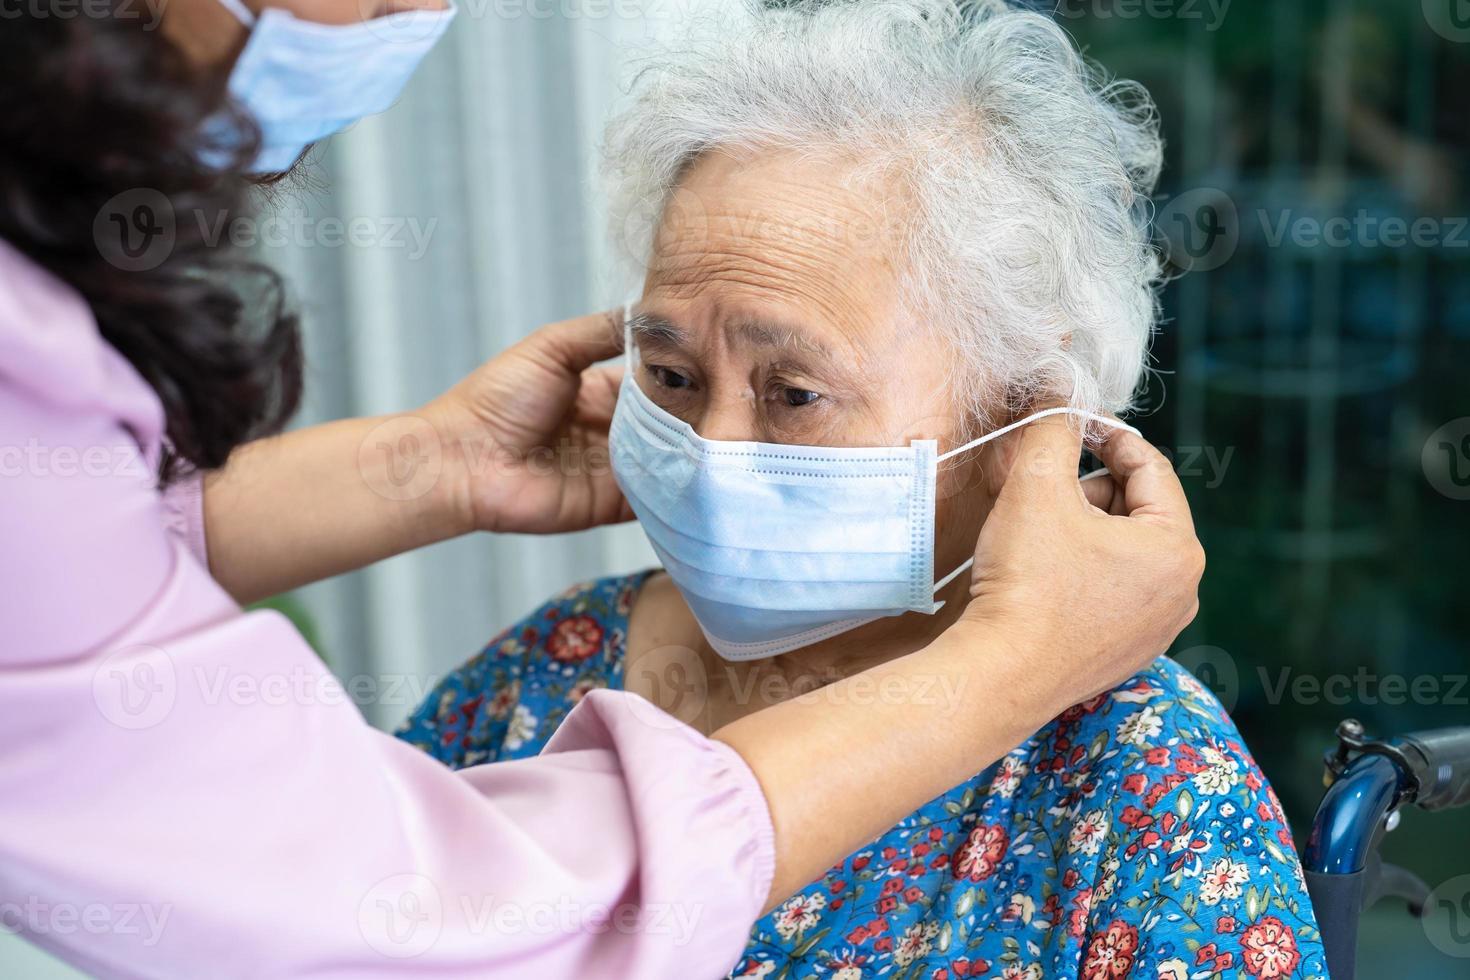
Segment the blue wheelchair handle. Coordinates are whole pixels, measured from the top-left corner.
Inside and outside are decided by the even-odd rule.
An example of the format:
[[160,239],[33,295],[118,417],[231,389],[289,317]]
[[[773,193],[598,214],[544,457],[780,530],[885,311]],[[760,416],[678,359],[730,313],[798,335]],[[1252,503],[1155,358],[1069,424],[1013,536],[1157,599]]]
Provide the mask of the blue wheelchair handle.
[[1359,919],[1369,888],[1368,862],[1387,815],[1398,807],[1412,779],[1385,755],[1363,755],[1354,760],[1327,790],[1302,855],[1306,882],[1321,933],[1330,980],[1354,980]]
[[1417,733],[1385,741],[1367,738],[1359,722],[1348,720],[1338,727],[1339,746],[1326,760],[1330,782],[1303,852],[1304,872],[1326,953],[1331,980],[1354,980],[1359,915],[1381,897],[1392,895],[1406,899],[1413,914],[1421,914],[1428,887],[1407,871],[1383,863],[1376,852],[1390,814],[1408,804],[1432,811],[1470,805],[1470,728],[1446,729]]

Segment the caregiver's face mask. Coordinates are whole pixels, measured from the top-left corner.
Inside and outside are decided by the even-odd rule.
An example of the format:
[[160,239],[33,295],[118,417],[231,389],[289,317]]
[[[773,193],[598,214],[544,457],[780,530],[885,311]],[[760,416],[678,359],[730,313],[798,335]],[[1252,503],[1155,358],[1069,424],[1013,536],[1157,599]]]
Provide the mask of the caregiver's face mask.
[[229,94],[256,119],[263,141],[251,169],[254,173],[273,173],[288,170],[311,144],[343,130],[364,117],[384,111],[397,99],[420,62],[448,27],[455,9],[402,11],[360,23],[331,25],[302,20],[279,8],[268,8],[257,17],[238,0],[219,1],[252,31],[228,78]]
[[937,464],[1045,416],[1066,413],[1137,433],[1117,420],[1066,407],[1041,411],[939,456],[934,440],[921,440],[900,448],[835,448],[709,440],[652,401],[634,380],[637,362],[629,336],[629,362],[609,436],[614,475],[658,555],[715,651],[727,660],[742,661],[774,656],[839,634],[886,616],[939,611],[935,594],[974,562],[971,558],[936,582],[933,565]]

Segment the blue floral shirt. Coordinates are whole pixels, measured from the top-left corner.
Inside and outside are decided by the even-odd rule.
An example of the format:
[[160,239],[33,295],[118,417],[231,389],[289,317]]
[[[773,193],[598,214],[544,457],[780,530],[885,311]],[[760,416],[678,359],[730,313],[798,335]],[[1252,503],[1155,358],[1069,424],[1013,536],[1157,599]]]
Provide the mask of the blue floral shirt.
[[[1162,658],[1127,684],[1064,713],[989,769],[920,808],[755,924],[746,951],[730,976],[802,980],[985,978],[989,980],[1123,980],[1231,980],[1327,977],[1323,950],[1282,808],[1222,707],[1187,671]],[[591,688],[621,688],[628,614],[647,573],[574,586],[495,639],[478,656],[444,680],[397,734],[455,768],[536,754],[575,703]]]

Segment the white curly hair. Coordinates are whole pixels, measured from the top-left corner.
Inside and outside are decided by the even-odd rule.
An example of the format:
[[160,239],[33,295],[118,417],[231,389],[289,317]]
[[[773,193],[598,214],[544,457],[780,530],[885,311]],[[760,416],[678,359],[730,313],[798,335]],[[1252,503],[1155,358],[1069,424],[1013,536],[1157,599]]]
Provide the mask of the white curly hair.
[[1085,58],[1052,18],[996,0],[797,0],[775,9],[738,1],[693,22],[676,37],[637,60],[628,106],[608,124],[603,162],[614,234],[634,263],[647,263],[658,220],[683,174],[700,155],[713,149],[836,151],[865,160],[864,170],[906,181],[913,212],[905,216],[901,258],[905,312],[944,331],[957,353],[954,382],[973,417],[986,422],[1049,397],[1092,411],[1126,412],[1139,386],[1156,317],[1160,259],[1150,239],[1151,195],[1161,166],[1162,148],[1153,102],[1138,84],[1111,80]]

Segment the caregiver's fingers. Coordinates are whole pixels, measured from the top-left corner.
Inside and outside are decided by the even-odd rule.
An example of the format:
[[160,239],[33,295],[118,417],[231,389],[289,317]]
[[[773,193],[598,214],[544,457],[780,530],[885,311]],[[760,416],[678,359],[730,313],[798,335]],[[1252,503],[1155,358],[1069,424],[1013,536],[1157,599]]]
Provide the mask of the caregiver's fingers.
[[1192,528],[1193,521],[1185,492],[1167,457],[1141,437],[1125,430],[1112,430],[1095,451],[1122,488],[1124,513],[1128,516],[1163,519]]
[[531,356],[548,359],[570,375],[577,375],[598,362],[617,356],[622,350],[621,311],[606,311],[553,323],[542,327],[519,343],[522,352]]
[[582,374],[577,409],[583,421],[608,424],[613,417],[624,372],[623,365],[601,365],[586,370]]

